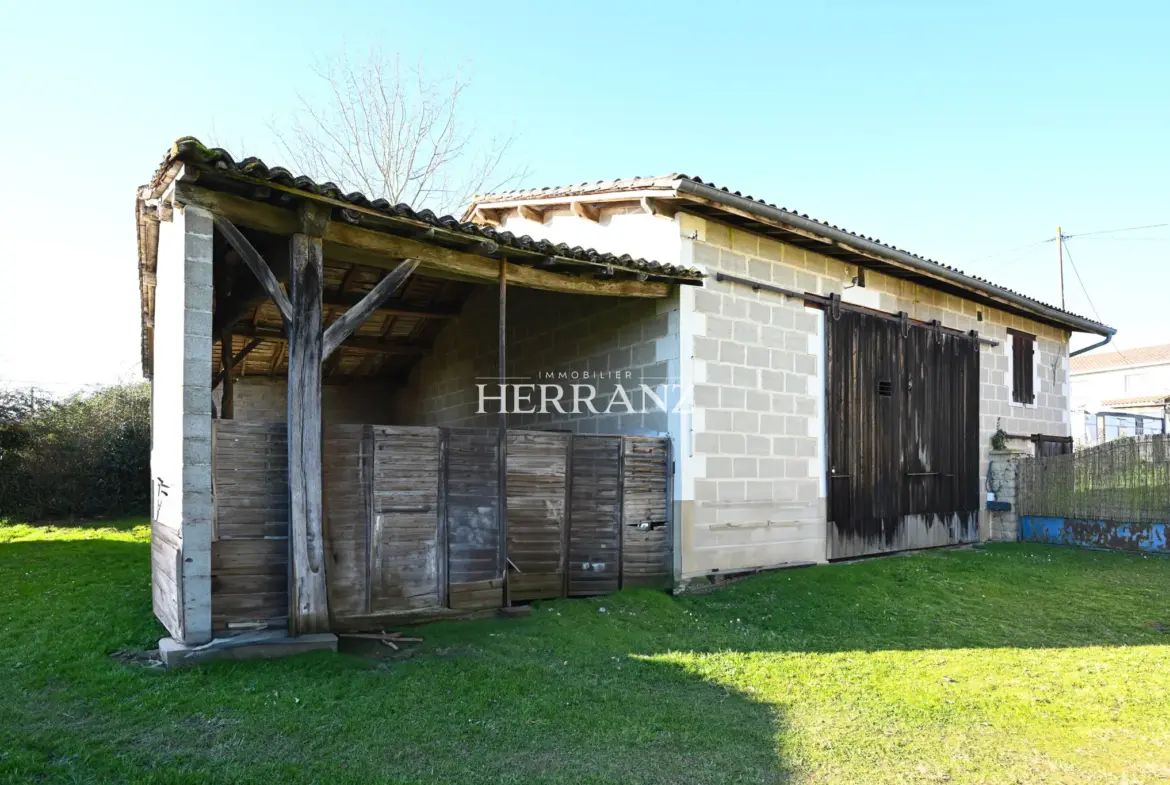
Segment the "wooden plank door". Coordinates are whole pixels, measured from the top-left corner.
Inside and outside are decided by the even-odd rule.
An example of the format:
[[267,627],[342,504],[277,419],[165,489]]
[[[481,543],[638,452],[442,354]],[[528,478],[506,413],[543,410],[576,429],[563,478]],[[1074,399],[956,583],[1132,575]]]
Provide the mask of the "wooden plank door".
[[621,583],[623,587],[637,586],[667,588],[671,585],[673,569],[669,525],[670,440],[664,437],[625,436],[623,440],[622,472]]
[[900,515],[902,462],[901,413],[904,395],[903,344],[897,323],[859,312],[841,311],[836,319],[826,311],[828,384],[826,414],[828,421],[829,490],[828,559],[852,557],[889,549],[896,539]]
[[904,467],[902,520],[898,539],[893,545],[898,550],[946,545],[977,540],[978,534],[978,347],[976,340],[920,326],[911,326],[905,338],[906,391],[903,437]]
[[568,433],[508,431],[507,478],[508,556],[515,569],[509,573],[509,596],[513,601],[561,597],[563,592],[565,555],[563,547],[566,506],[567,467],[571,437]]
[[372,512],[367,571],[369,578],[369,607],[371,613],[437,607],[442,593],[439,557],[440,532],[439,509],[439,465],[440,431],[436,428],[375,426],[371,428],[373,440]]
[[621,527],[620,501],[622,437],[575,435],[572,440],[568,570],[568,595],[581,596],[611,592],[620,589]]
[[917,325],[901,324],[875,316],[845,311],[836,319],[826,314],[828,451],[828,558],[837,559],[971,541],[978,535],[978,345],[975,339]]
[[448,607],[471,610],[503,606],[502,566],[499,562],[499,519],[497,433],[494,429],[469,429],[453,428],[448,431],[445,514],[447,522],[448,554]]

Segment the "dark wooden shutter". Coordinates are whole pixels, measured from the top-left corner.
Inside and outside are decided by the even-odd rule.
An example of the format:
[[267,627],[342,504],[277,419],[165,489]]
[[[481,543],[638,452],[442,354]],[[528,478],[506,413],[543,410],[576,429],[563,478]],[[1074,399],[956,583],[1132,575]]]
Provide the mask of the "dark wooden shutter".
[[1033,376],[1034,350],[1034,336],[1026,333],[1009,330],[1009,334],[1012,340],[1012,400],[1017,403],[1034,404]]

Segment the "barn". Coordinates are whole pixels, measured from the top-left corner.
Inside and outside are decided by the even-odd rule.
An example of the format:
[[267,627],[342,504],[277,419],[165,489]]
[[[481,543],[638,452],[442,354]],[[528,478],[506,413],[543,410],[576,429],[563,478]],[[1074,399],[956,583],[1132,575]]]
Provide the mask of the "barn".
[[179,645],[195,647],[262,629],[304,637],[490,611],[536,599],[604,593],[628,586],[678,587],[709,576],[973,541],[990,534],[981,501],[992,433],[999,429],[1048,441],[1068,438],[1069,336],[1079,330],[1109,338],[1112,329],[887,245],[679,174],[484,196],[460,220],[374,200],[185,138],[177,141],[137,198],[143,365],[153,384],[152,569],[154,612]]

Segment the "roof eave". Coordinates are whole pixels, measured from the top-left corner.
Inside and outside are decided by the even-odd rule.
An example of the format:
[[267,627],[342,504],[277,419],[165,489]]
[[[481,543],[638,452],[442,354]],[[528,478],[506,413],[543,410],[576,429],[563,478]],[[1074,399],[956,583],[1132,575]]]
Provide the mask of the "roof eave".
[[815,236],[864,256],[875,257],[887,263],[910,269],[917,273],[971,290],[1039,316],[1048,321],[1064,325],[1075,331],[1110,337],[1116,334],[1116,330],[1106,325],[1047,306],[1000,287],[909,254],[787,211],[688,179],[678,181],[677,191],[680,196],[716,203],[782,226],[792,228],[803,234]]

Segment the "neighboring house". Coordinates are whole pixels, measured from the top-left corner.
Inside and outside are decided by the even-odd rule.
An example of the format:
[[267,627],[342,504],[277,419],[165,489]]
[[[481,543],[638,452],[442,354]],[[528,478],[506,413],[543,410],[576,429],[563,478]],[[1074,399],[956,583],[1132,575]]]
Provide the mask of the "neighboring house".
[[1074,434],[1078,441],[1095,443],[1123,436],[1166,432],[1166,421],[1170,413],[1170,343],[1150,346],[1124,349],[1105,347],[1096,352],[1075,357],[1071,362],[1072,402],[1074,417]]
[[[523,582],[526,599],[602,592],[662,574],[671,581],[978,540],[992,534],[983,502],[991,439],[997,428],[1020,437],[1069,438],[1069,338],[1072,331],[1112,337],[1112,328],[861,235],[680,175],[492,195],[475,201],[463,222],[373,200],[184,139],[173,148],[137,201],[145,372],[153,378],[152,518],[156,616],[183,642],[199,643],[215,629],[286,622],[296,633],[329,629],[382,613],[453,612],[502,603]],[[518,385],[597,383],[597,408],[515,407],[503,416],[478,404],[502,376]],[[662,393],[669,407],[614,408],[618,384]]]

